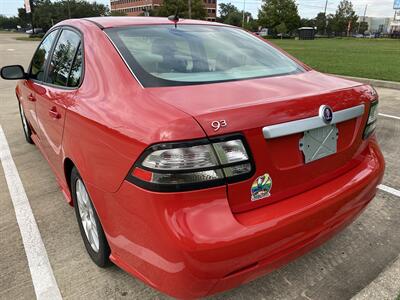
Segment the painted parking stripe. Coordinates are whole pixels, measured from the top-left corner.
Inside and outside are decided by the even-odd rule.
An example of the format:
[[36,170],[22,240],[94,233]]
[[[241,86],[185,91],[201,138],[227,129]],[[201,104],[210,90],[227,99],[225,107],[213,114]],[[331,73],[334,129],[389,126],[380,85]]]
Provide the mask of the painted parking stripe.
[[396,196],[399,197],[400,197],[400,191],[388,186],[384,185],[382,185],[382,184],[378,186],[379,189],[386,192]]
[[391,118],[395,119],[400,120],[400,117],[395,116],[381,113],[379,113],[379,115],[384,117]]
[[31,275],[32,281],[37,299],[41,300],[48,299],[53,299],[57,300],[62,299],[62,297],[56,281],[36,222],[32,212],[31,207],[26,194],[21,180],[19,176],[18,171],[12,158],[8,143],[1,125],[0,126],[0,158],[1,162],[12,201],[26,254]]

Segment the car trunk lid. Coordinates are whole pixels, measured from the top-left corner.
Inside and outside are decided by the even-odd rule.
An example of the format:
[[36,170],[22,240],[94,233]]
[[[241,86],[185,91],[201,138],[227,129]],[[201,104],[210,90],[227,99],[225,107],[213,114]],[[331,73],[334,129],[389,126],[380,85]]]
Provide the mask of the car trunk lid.
[[[228,197],[232,212],[241,212],[279,201],[312,188],[335,177],[356,165],[363,148],[362,131],[366,116],[368,97],[365,92],[366,87],[354,82],[311,71],[296,75],[204,85],[148,89],[151,93],[170,104],[192,115],[204,130],[209,137],[241,132],[248,142],[255,164],[255,174],[249,179],[228,185]],[[336,124],[338,135],[336,153],[309,163],[305,163],[305,157],[300,148],[300,140],[304,138],[304,132],[299,132],[275,138],[266,138],[263,129],[269,126],[310,118],[317,116],[321,105],[329,105],[335,113],[357,106],[363,108],[359,116]],[[254,189],[258,178],[266,174],[272,179],[272,186],[267,197],[253,201]],[[213,126],[213,122],[218,122],[227,126]]]

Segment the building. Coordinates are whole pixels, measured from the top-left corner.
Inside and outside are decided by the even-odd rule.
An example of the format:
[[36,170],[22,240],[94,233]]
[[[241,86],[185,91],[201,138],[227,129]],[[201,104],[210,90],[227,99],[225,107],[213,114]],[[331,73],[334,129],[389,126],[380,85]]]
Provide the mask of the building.
[[204,6],[207,12],[207,15],[206,20],[209,21],[216,21],[216,11],[217,5],[216,0],[203,0],[204,2]]
[[400,9],[396,11],[393,19],[390,25],[390,29],[389,30],[391,34],[392,34],[396,33],[400,35]]
[[[117,11],[126,13],[129,16],[137,16],[142,14],[146,11],[152,10],[161,5],[163,0],[110,0],[111,11]],[[204,6],[207,12],[206,21],[216,21],[216,9],[217,5],[216,0],[204,0]]]
[[144,11],[148,11],[153,9],[161,5],[162,1],[163,0],[110,0],[110,4],[111,10],[112,11],[122,12],[129,16],[138,16],[144,13]]
[[298,28],[298,35],[300,40],[315,40],[316,28],[312,27],[300,27],[302,28]]
[[368,29],[367,31],[371,33],[382,33],[386,34],[390,32],[390,25],[393,19],[389,17],[385,18],[379,17],[359,17],[358,22],[366,22],[368,25]]

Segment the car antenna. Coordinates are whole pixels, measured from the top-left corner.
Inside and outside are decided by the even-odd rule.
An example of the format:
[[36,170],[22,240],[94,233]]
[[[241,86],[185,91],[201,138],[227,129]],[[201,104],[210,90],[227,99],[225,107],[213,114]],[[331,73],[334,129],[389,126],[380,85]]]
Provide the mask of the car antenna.
[[177,24],[179,21],[179,9],[177,6],[176,11],[174,15],[171,15],[167,18],[171,21],[174,22],[175,28],[177,28]]

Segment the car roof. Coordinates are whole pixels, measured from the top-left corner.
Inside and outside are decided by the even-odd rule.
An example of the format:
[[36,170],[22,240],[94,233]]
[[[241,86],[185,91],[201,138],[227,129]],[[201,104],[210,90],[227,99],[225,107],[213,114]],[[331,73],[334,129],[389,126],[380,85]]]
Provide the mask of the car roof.
[[[153,25],[168,24],[172,24],[173,22],[164,17],[139,17],[117,16],[108,16],[106,17],[97,17],[85,18],[85,20],[95,23],[100,27],[104,28],[121,27],[125,26],[144,25]],[[177,24],[183,24],[204,25],[225,26],[229,26],[229,25],[217,23],[215,22],[211,22],[200,20],[184,19],[180,19]]]

